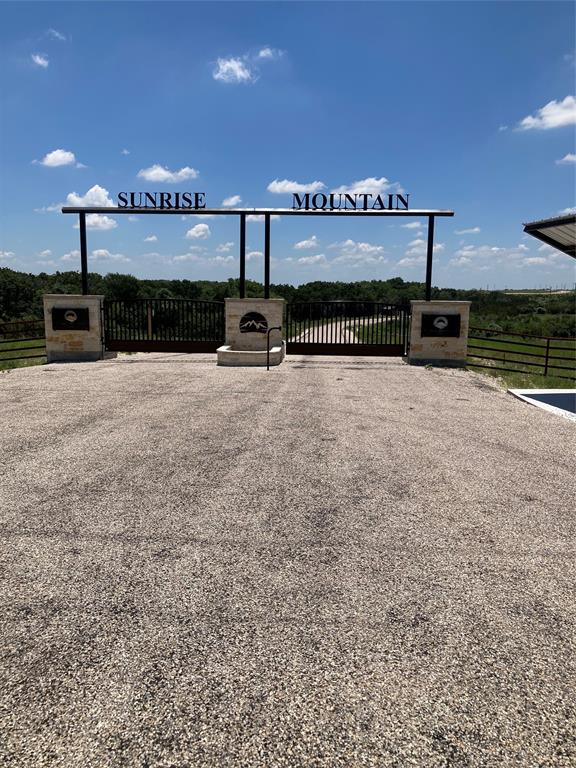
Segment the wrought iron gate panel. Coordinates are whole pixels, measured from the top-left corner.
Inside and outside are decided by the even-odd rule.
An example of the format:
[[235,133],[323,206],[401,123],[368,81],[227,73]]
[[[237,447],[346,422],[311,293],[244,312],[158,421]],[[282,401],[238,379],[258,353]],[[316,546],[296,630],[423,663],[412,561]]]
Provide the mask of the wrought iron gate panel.
[[337,301],[324,302],[294,303],[286,306],[285,334],[287,343],[287,353],[298,354],[396,356],[406,355],[409,335],[410,308],[407,304],[397,305],[379,302]]
[[224,303],[181,299],[136,299],[134,300],[108,300],[104,302],[104,338],[106,350],[113,351],[214,352],[224,341],[225,334]]

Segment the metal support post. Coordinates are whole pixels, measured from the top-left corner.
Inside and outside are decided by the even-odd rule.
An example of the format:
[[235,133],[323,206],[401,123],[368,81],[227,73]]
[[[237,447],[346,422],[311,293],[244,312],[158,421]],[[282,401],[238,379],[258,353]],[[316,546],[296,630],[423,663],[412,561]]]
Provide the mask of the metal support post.
[[425,300],[430,302],[431,298],[432,276],[433,252],[434,238],[434,216],[428,216],[428,229],[427,252],[426,272],[425,295]]
[[265,214],[265,232],[264,273],[264,298],[269,300],[270,296],[270,214]]
[[246,266],[246,214],[240,214],[240,265],[239,288],[239,295],[241,299],[245,298],[245,288]]
[[88,295],[89,291],[88,280],[87,246],[86,229],[86,212],[79,212],[79,219],[80,243],[81,267],[82,295]]

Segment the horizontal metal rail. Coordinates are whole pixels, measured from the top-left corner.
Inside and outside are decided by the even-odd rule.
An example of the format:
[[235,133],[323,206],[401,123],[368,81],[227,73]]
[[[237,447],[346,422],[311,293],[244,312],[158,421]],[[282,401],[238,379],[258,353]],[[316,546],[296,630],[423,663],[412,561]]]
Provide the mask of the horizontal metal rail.
[[[512,344],[515,346],[519,346],[530,347],[540,349],[546,349],[547,344],[543,344],[523,342],[512,340],[494,338],[494,336],[485,337],[481,336],[471,336],[467,337],[472,340],[485,341],[506,344]],[[550,347],[557,351],[572,351],[572,348],[568,347],[558,347]],[[557,340],[550,338],[551,342]],[[576,346],[573,350],[576,351]]]
[[42,358],[46,357],[46,353],[42,354],[28,355],[23,356],[11,357],[3,358],[5,357],[0,357],[0,364],[4,362],[19,360],[26,360],[31,359]]
[[530,366],[542,368],[575,371],[575,377],[576,375],[576,369],[572,366],[568,366],[552,365],[544,363],[539,363],[521,360],[513,360],[504,358],[495,358],[491,356],[473,354],[469,354],[468,357],[479,359],[492,360],[507,362],[511,364],[522,366]]
[[[514,354],[521,355],[529,357],[535,357],[542,358],[546,357],[546,347],[542,347],[543,353],[539,354],[531,352],[517,351],[510,349],[506,349],[495,347],[491,347],[480,345],[472,345],[468,344],[468,349],[479,349],[485,351],[493,351],[501,353],[510,354]],[[554,359],[565,359],[567,358],[558,357]],[[552,359],[550,355],[548,355],[548,359]]]
[[516,336],[524,338],[528,337],[531,338],[536,338],[545,340],[560,341],[571,341],[576,343],[576,338],[572,337],[552,337],[540,336],[535,334],[515,332],[501,331],[496,330],[470,326],[469,331],[476,331],[488,333],[494,335]]
[[42,336],[37,336],[39,337],[18,338],[0,339],[0,345],[4,344],[17,343],[15,342],[21,343],[40,340],[45,338]]
[[157,208],[135,207],[75,207],[65,206],[60,209],[63,214],[116,214],[184,215],[222,215],[226,216],[241,215],[255,215],[260,216],[271,215],[294,216],[379,216],[428,217],[454,217],[454,211],[445,209],[349,209],[327,209],[259,208]]

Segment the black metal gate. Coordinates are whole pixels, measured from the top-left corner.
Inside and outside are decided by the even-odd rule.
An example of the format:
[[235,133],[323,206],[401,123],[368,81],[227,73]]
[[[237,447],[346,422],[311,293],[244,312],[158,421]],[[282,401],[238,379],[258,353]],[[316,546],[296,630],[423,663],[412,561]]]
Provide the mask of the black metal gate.
[[377,302],[337,301],[323,302],[297,303],[286,305],[285,337],[287,342],[287,353],[298,354],[391,356],[400,356],[406,354],[409,335],[410,307],[406,304],[396,305]]
[[106,349],[112,351],[213,352],[224,343],[225,331],[224,302],[195,301],[184,299],[137,299],[135,300],[108,300],[104,302],[104,340]]

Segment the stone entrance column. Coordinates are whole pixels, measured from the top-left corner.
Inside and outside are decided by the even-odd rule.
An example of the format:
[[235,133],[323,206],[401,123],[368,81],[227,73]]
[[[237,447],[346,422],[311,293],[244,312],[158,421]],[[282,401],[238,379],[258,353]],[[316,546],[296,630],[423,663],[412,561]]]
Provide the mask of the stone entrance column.
[[[265,366],[267,358],[268,329],[282,326],[283,322],[284,299],[246,299],[226,298],[225,303],[225,344],[217,349],[217,364],[224,366]],[[270,365],[279,365],[285,357],[285,344],[282,330],[270,331]]]
[[43,296],[47,362],[66,361],[91,361],[104,359],[104,336],[102,322],[102,309],[103,295],[80,295],[48,294]]
[[470,301],[410,301],[412,310],[410,344],[408,359],[409,364],[421,365],[430,364],[440,366],[461,367],[466,365]]

